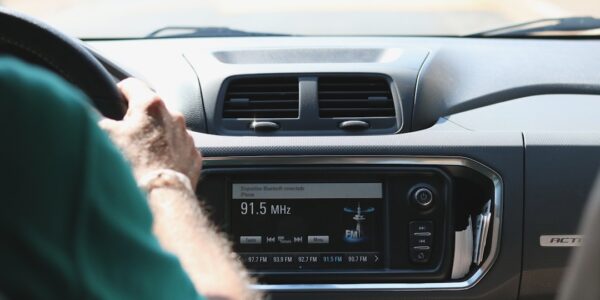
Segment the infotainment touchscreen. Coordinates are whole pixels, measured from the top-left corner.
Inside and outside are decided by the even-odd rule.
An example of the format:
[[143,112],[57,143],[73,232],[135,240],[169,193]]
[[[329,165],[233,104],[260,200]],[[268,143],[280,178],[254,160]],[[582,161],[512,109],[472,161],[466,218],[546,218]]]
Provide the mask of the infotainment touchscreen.
[[231,231],[235,240],[235,247],[241,258],[247,265],[255,269],[321,269],[372,268],[381,266],[383,233],[382,228],[383,186],[382,182],[290,183],[232,183],[231,188]]

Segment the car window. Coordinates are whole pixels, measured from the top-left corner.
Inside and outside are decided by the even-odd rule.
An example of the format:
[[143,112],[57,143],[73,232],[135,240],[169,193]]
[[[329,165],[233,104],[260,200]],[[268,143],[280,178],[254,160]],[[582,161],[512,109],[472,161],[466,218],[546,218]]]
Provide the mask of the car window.
[[[110,38],[145,37],[152,32],[165,27],[182,26],[227,28],[249,32],[294,35],[350,35],[357,36],[415,35],[454,36],[465,35],[517,23],[545,18],[560,18],[576,16],[600,16],[600,6],[596,0],[326,0],[305,0],[299,1],[277,0],[105,0],[0,0],[0,5],[21,11],[46,21],[67,33],[82,38]],[[209,36],[219,36],[219,32],[212,32]]]

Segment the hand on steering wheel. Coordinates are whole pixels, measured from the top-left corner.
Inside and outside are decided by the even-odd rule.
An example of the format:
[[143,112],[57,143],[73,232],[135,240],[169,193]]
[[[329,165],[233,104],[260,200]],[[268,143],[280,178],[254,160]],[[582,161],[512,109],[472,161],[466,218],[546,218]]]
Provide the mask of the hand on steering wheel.
[[153,92],[141,81],[130,78],[119,83],[118,87],[128,102],[128,110],[122,121],[105,119],[100,122],[100,126],[108,132],[115,143],[130,161],[135,175],[139,182],[146,174],[163,169],[170,169],[186,175],[190,180],[194,191],[199,178],[202,161],[202,157],[194,145],[193,139],[187,132],[183,115],[179,113],[169,112],[161,98]]

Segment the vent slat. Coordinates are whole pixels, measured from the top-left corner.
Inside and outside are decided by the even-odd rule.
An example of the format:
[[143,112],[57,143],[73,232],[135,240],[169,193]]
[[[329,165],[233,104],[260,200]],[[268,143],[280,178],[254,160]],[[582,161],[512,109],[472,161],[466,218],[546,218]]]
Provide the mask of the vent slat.
[[386,95],[389,94],[389,90],[371,90],[373,91],[358,90],[354,91],[350,90],[343,90],[323,91],[322,90],[318,92],[320,93],[318,94],[325,95],[333,95],[344,94],[363,95],[378,94],[382,94]]
[[296,88],[297,84],[298,83],[281,83],[273,82],[271,83],[240,83],[236,84],[237,89],[238,88],[252,88],[279,87]]
[[322,108],[321,111],[326,112],[334,112],[338,111],[351,112],[359,112],[363,111],[378,112],[389,112],[395,110],[392,108],[372,108],[360,109],[360,110],[356,108]]
[[297,117],[298,113],[298,109],[229,109],[224,112],[224,117],[227,118],[292,118]]
[[350,117],[354,118],[387,117],[395,117],[395,111],[394,102],[388,81],[384,78],[379,76],[363,76],[324,76],[320,78],[318,83],[319,111],[320,118],[343,118]]
[[296,100],[281,100],[261,99],[251,99],[253,100],[243,101],[230,101],[225,104],[291,104],[296,104],[299,102]]
[[223,118],[297,118],[299,114],[299,86],[297,77],[247,77],[232,80],[228,86],[225,95],[223,110]]
[[322,98],[318,101],[321,103],[335,103],[356,102],[369,102],[378,103],[382,102],[391,103],[393,104],[393,100],[392,102],[391,99],[387,98],[380,98],[382,99],[377,98],[365,99],[366,98],[356,99],[351,98],[337,99],[324,99]]
[[342,116],[345,117],[366,117],[364,118],[372,117],[376,117],[389,116],[394,114],[394,108],[385,108],[379,109],[373,108],[367,109],[361,108],[363,109],[344,109],[336,108],[334,109],[326,108],[320,110],[321,117],[328,118],[333,118]]
[[274,112],[293,112],[297,110],[295,109],[272,109],[268,108],[270,109],[233,109],[227,110],[231,113],[237,113],[242,112],[255,113]]
[[270,96],[270,95],[279,96],[296,96],[297,98],[298,92],[299,91],[256,91],[258,92],[249,91],[231,92],[231,91],[226,94],[230,97],[245,96],[261,95],[265,95]]
[[263,101],[256,101],[252,101],[242,102],[225,102],[225,109],[248,108],[284,108],[297,109],[298,102],[293,100],[285,100]]
[[338,101],[330,100],[320,100],[320,108],[356,108],[354,109],[363,108],[382,108],[380,107],[389,108],[394,108],[393,102],[389,101],[375,101],[369,100],[371,101],[353,100],[336,100]]

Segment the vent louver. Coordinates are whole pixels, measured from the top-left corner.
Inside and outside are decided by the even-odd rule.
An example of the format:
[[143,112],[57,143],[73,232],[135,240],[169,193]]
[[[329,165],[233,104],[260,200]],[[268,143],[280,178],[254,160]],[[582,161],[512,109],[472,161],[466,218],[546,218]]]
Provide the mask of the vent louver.
[[318,86],[319,108],[319,114],[321,118],[357,118],[380,117],[395,117],[395,112],[394,103],[389,84],[385,78],[377,76],[323,76],[319,78]]
[[228,85],[225,94],[223,114],[223,118],[247,118],[251,119],[266,118],[297,118],[299,114],[299,85],[297,77],[254,77],[250,78],[240,78],[232,80]]

